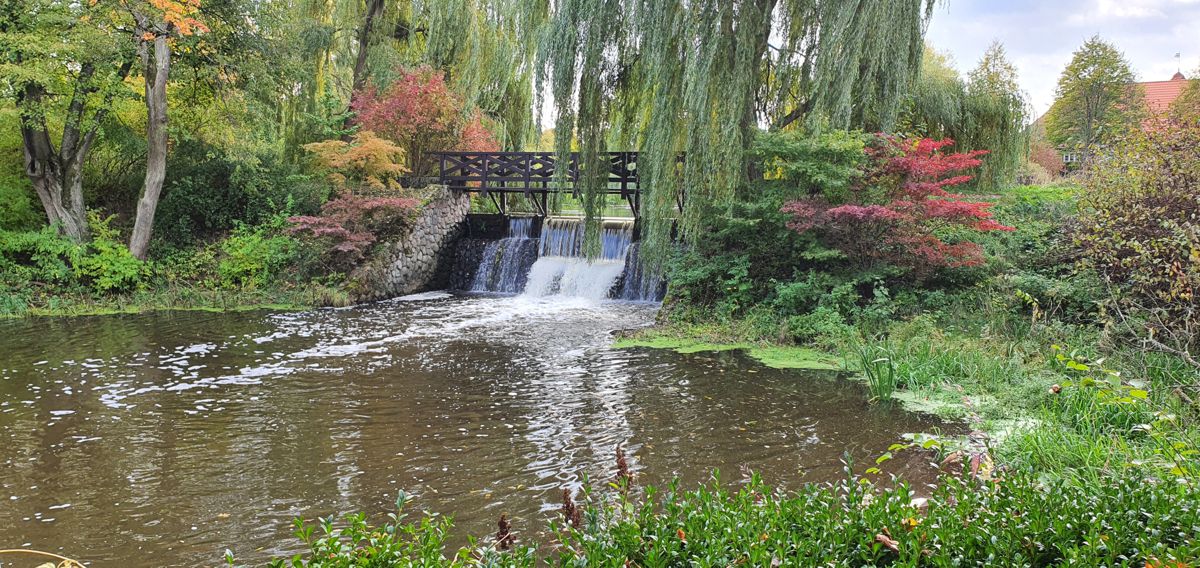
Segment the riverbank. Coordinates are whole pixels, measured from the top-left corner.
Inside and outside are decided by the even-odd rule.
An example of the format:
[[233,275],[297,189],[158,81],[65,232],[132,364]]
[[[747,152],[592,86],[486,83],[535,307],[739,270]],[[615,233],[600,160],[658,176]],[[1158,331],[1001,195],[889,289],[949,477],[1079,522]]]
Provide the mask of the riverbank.
[[801,347],[738,339],[739,324],[697,326],[675,320],[671,311],[662,314],[658,326],[639,330],[617,340],[615,345],[663,348],[684,352],[740,349],[769,366],[781,368],[838,368],[864,384],[876,403],[897,402],[906,410],[933,414],[943,419],[965,422],[986,440],[978,440],[1001,466],[1038,476],[1090,482],[1127,470],[1143,470],[1170,478],[1189,478],[1200,471],[1200,430],[1196,427],[1195,412],[1171,385],[1195,385],[1198,372],[1176,357],[1112,341],[1101,328],[1053,320],[1020,318],[1005,309],[969,310],[965,306],[998,306],[995,289],[983,289],[955,299],[958,307],[896,321],[873,333],[850,329],[817,338],[811,346]]
[[[559,512],[546,512],[556,540],[546,549],[514,538],[537,528],[501,517],[499,533],[453,551],[446,543],[453,524],[441,516],[373,525],[361,514],[323,525],[327,537],[302,536],[306,567],[344,567],[367,558],[389,565],[527,567],[531,566],[806,565],[1057,565],[1185,567],[1200,561],[1200,492],[1194,409],[1183,406],[1167,382],[1196,376],[1172,358],[1106,341],[1101,329],[1046,320],[1004,320],[991,310],[951,310],[938,317],[930,314],[890,324],[882,335],[852,334],[825,337],[809,348],[739,340],[736,326],[671,324],[670,312],[655,326],[624,334],[613,343],[618,348],[654,348],[686,354],[740,349],[770,368],[841,368],[866,383],[878,404],[898,400],[904,407],[964,421],[985,432],[982,455],[952,450],[953,444],[934,436],[881,448],[875,463],[847,463],[843,480],[782,491],[763,484],[756,475],[744,476],[734,489],[717,481],[697,487],[640,488],[625,475],[624,457],[618,454],[612,478],[596,479],[597,491],[565,492]],[[902,452],[924,452],[935,450],[943,472],[929,498],[915,498],[914,487],[887,484],[889,461]],[[869,376],[885,369],[893,376],[889,388]]]
[[85,292],[73,293],[55,293],[47,296],[31,295],[0,297],[0,320],[29,317],[63,317],[142,313],[162,310],[219,312],[267,309],[271,310],[292,311],[331,306],[339,307],[349,305],[350,299],[343,290],[316,284],[307,284],[285,288],[230,290],[185,286],[168,286],[115,294],[97,295]]

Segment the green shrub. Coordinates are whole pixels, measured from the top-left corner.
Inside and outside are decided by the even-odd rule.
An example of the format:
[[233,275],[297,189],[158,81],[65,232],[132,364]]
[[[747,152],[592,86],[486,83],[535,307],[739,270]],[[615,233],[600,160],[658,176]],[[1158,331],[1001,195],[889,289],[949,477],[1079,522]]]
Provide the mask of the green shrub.
[[113,217],[103,218],[93,210],[88,216],[93,239],[85,246],[76,248],[72,251],[71,262],[76,277],[97,293],[120,292],[132,290],[143,281],[147,273],[146,264],[133,256],[126,245],[120,239],[119,232],[110,226]]
[[[493,549],[478,547],[473,543],[449,557],[446,556],[446,540],[453,523],[448,518],[423,515],[415,522],[406,521],[404,508],[408,497],[402,492],[396,502],[396,512],[388,514],[389,522],[377,527],[369,525],[364,514],[360,513],[344,516],[341,528],[335,528],[333,517],[320,519],[321,534],[315,534],[314,528],[298,518],[294,523],[296,535],[308,549],[307,554],[297,555],[290,559],[275,559],[268,564],[269,568],[306,567],[310,568],[423,567],[500,566],[509,567],[533,567],[534,561],[533,550],[523,547],[508,553],[501,553]],[[231,565],[235,564],[232,552],[226,550],[226,561]]]
[[[544,565],[564,567],[803,566],[1165,566],[1186,565],[1200,558],[1196,527],[1200,525],[1200,488],[1126,472],[1093,487],[1062,481],[1041,481],[1022,473],[990,480],[944,476],[924,506],[917,505],[907,484],[879,488],[852,476],[831,485],[806,485],[794,493],[775,492],[755,476],[739,490],[731,492],[718,481],[692,491],[647,489],[643,501],[622,495],[587,494],[577,528],[570,526],[571,514],[558,527],[559,542],[542,557]],[[347,517],[345,528],[336,529],[330,520],[323,521],[321,536],[299,521],[297,533],[309,552],[289,559],[277,559],[269,565],[319,568],[370,567],[533,566],[535,553],[526,547],[502,553],[493,544],[474,541],[451,555],[444,546],[450,521],[425,517],[413,523],[394,513],[382,527],[370,526],[360,514]]]
[[221,242],[219,246],[222,253],[217,269],[222,287],[255,288],[271,283],[278,274],[294,260],[299,243],[295,238],[280,234],[280,222],[256,227],[240,226],[227,238]]
[[116,230],[110,226],[112,218],[101,218],[96,212],[89,212],[89,223],[94,238],[85,245],[75,244],[48,227],[36,232],[0,232],[0,280],[11,290],[36,291],[43,294],[47,291],[59,293],[75,291],[78,287],[96,294],[130,291],[143,282],[148,272],[145,263],[132,256]]
[[634,566],[765,566],[778,565],[841,566],[955,566],[1141,565],[1156,559],[1189,561],[1200,554],[1193,527],[1200,518],[1197,488],[1129,476],[1097,489],[1062,483],[1046,486],[1023,476],[993,482],[945,477],[923,511],[913,504],[907,485],[876,492],[852,479],[831,486],[807,486],[794,494],[777,495],[756,481],[734,494],[715,487],[684,493],[673,491],[618,517],[601,517],[608,522],[573,533],[559,559],[559,565],[606,566],[606,559],[626,559]]
[[828,307],[819,307],[809,312],[788,317],[785,324],[785,331],[789,339],[800,344],[816,344],[827,338],[845,337],[856,333],[857,329],[848,324],[841,313]]
[[1083,259],[1100,274],[1117,293],[1116,307],[1142,322],[1133,323],[1135,328],[1149,327],[1160,336],[1175,334],[1182,348],[1200,346],[1200,299],[1200,215],[1200,124],[1182,124],[1130,134],[1092,167],[1084,179],[1083,208],[1079,229],[1075,234]]
[[79,247],[69,240],[59,235],[56,230],[50,227],[46,227],[38,231],[0,231],[0,280],[11,287],[25,287],[31,284],[72,284],[76,278],[70,261]]
[[189,284],[204,288],[218,288],[222,284],[218,269],[220,248],[217,243],[189,248],[173,250],[153,262],[153,271],[158,281],[158,286],[167,286],[175,284]]
[[37,206],[37,201],[28,177],[24,173],[24,158],[19,126],[19,113],[5,104],[5,108],[0,108],[0,230],[32,230],[45,220]]
[[282,213],[286,215],[305,215],[315,213],[330,193],[330,184],[295,171],[295,166],[283,162],[272,153],[243,155],[230,152],[199,140],[189,138],[183,140],[173,149],[168,166],[168,182],[155,219],[156,239],[161,246],[188,247],[199,241],[210,240],[236,228],[241,224],[255,225],[269,222]]

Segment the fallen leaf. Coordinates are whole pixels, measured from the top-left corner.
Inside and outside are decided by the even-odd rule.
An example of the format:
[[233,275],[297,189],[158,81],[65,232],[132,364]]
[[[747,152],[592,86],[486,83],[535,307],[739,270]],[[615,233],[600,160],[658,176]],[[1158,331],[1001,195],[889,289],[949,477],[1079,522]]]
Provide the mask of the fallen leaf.
[[880,533],[875,536],[875,540],[887,548],[895,552],[899,552],[898,541],[887,536],[887,535]]

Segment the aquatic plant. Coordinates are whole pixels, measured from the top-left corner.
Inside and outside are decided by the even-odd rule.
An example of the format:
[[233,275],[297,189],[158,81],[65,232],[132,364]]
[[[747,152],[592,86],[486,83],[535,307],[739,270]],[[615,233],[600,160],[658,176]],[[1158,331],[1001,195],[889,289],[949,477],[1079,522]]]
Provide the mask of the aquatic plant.
[[864,344],[857,347],[860,365],[873,401],[879,401],[890,400],[898,386],[896,368],[891,350],[880,344]]
[[[517,546],[507,516],[501,516],[495,547],[482,546],[472,539],[466,547],[448,555],[446,541],[453,524],[449,518],[425,515],[416,520],[408,520],[404,508],[408,501],[408,495],[401,491],[395,503],[396,511],[388,514],[388,521],[380,526],[370,525],[364,513],[348,514],[337,524],[333,516],[319,519],[320,534],[313,527],[301,519],[294,520],[295,535],[307,548],[307,553],[272,560],[266,565],[272,568],[343,568],[419,566],[428,567],[493,566],[518,567],[533,567],[534,558],[532,549]],[[229,566],[238,565],[234,554],[227,550],[224,559]]]
[[582,524],[582,510],[575,502],[572,493],[570,489],[563,489],[563,503],[560,511],[563,517],[564,522],[572,528],[577,529],[581,528]]
[[615,485],[623,491],[627,491],[633,485],[634,475],[628,465],[625,454],[620,445],[616,446],[616,474]]
[[512,522],[507,518],[507,514],[501,514],[497,524],[498,528],[495,538],[496,544],[496,548],[500,550],[511,550],[516,542],[516,538],[512,528]]

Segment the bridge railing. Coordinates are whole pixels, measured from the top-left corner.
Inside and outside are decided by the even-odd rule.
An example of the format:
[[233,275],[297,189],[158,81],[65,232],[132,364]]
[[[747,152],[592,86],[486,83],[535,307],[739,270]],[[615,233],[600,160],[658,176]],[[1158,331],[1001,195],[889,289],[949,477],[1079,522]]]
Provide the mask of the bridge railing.
[[[443,152],[433,154],[439,162],[439,182],[452,188],[486,195],[492,192],[507,193],[577,192],[576,185],[579,179],[579,153],[571,153],[567,164],[559,164],[555,152]],[[638,191],[637,152],[607,152],[608,168],[608,186],[607,193],[627,196]],[[556,174],[565,167],[565,187],[556,183]]]

